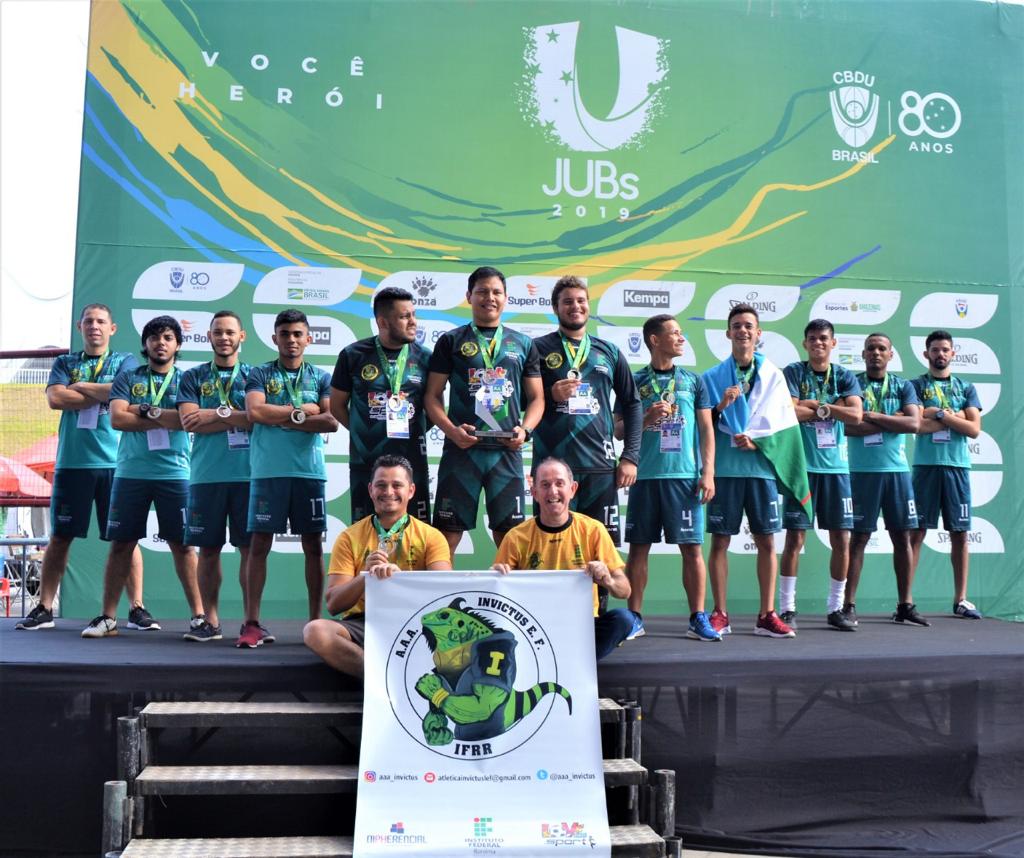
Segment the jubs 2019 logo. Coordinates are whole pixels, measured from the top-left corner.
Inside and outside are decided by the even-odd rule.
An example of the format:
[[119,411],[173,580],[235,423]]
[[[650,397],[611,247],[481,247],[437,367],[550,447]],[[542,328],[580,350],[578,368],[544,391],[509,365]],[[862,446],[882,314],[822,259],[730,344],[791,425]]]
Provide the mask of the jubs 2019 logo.
[[393,712],[404,730],[418,743],[437,754],[453,759],[480,759],[500,756],[530,741],[559,707],[558,717],[571,716],[573,704],[570,690],[558,683],[557,659],[543,627],[526,608],[507,598],[489,592],[469,591],[447,595],[423,606],[410,617],[392,643],[387,661],[387,690]]

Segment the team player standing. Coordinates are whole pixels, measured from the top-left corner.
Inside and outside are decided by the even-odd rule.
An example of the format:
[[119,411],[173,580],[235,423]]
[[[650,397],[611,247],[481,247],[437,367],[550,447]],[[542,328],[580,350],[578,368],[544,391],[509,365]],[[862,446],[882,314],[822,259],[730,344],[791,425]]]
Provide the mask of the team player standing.
[[[93,497],[110,551],[104,579],[103,613],[83,631],[83,638],[117,634],[116,605],[126,586],[130,603],[129,628],[160,628],[142,605],[137,541],[145,536],[149,507],[155,505],[160,538],[168,543],[192,618],[184,637],[194,641],[219,640],[220,555],[227,540],[237,549],[245,619],[236,646],[255,647],[274,640],[259,618],[273,536],[289,528],[302,542],[310,621],[306,643],[338,669],[360,673],[358,569],[384,576],[420,568],[447,569],[465,530],[474,528],[482,490],[501,571],[534,564],[530,540],[590,527],[574,556],[552,553],[555,563],[574,565],[594,577],[595,592],[629,599],[629,611],[596,605],[598,657],[644,632],[641,612],[652,543],[679,544],[690,618],[686,636],[713,642],[732,631],[726,606],[727,549],[745,511],[757,550],[761,603],[755,634],[794,637],[796,569],[805,534],[816,517],[832,543],[827,625],[848,632],[858,627],[855,602],[865,550],[881,513],[892,543],[898,596],[894,623],[927,626],[912,600],[912,583],[927,528],[937,527],[940,510],[952,544],[955,616],[980,618],[967,593],[970,499],[968,439],[980,434],[980,404],[974,387],[951,374],[955,348],[951,334],[936,330],[925,341],[929,372],[910,382],[886,371],[894,353],[886,334],[871,334],[864,343],[865,372],[857,376],[829,360],[836,343],[831,323],[814,319],[804,331],[808,359],[780,371],[755,351],[761,332],[754,308],[734,306],[726,323],[732,356],[701,377],[674,365],[686,342],[675,318],[652,316],[642,330],[651,363],[634,375],[615,346],[586,333],[590,300],[584,281],[563,276],[551,295],[559,330],[534,341],[502,324],[506,278],[494,268],[479,268],[468,279],[472,323],[442,335],[433,354],[417,343],[414,302],[405,290],[384,289],[373,300],[378,334],[342,350],[332,379],[303,359],[311,338],[304,313],[285,309],[274,322],[278,358],[254,369],[239,359],[245,331],[233,310],[215,313],[209,334],[214,359],[182,374],[174,364],[183,339],[176,320],[158,316],[142,330],[144,366],[108,349],[114,321],[104,305],[86,306],[79,324],[86,349],[57,363],[48,391],[51,406],[63,410],[53,515],[55,538],[46,558],[41,603],[17,628],[52,628],[52,601],[73,537],[85,534]],[[348,626],[320,620],[326,511],[322,434],[336,431],[339,421],[350,429],[351,520],[367,531],[332,560],[332,573],[354,578],[329,587],[328,609],[349,611]],[[757,428],[773,410],[799,427],[809,492]],[[430,517],[425,438],[428,419],[446,434],[432,529],[425,524]],[[527,523],[521,447],[535,434],[534,517]],[[618,489],[630,486],[627,564],[618,560]],[[781,617],[774,612],[775,536],[784,523],[787,531],[780,582]],[[704,509],[712,539],[710,564],[715,611],[705,613]],[[391,563],[389,548],[406,539],[430,549]],[[918,436],[912,477],[905,449],[906,434]],[[531,533],[501,549],[507,535],[529,524]],[[590,546],[594,526],[609,539]],[[93,486],[63,484],[87,476]],[[617,457],[612,435],[625,442]]]

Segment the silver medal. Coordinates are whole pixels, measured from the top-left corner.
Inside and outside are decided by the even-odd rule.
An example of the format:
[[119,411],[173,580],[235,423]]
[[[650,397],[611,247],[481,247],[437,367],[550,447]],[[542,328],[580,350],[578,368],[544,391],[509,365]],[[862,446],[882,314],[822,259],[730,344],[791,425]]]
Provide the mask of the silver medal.
[[216,410],[217,416],[223,419],[228,419],[231,415],[231,409],[230,405],[226,404],[221,404]]
[[824,420],[829,418],[831,413],[830,409],[828,405],[821,402],[816,410],[816,414],[819,418]]
[[743,381],[741,389],[743,394],[746,395],[750,393],[751,387],[749,381]]
[[300,424],[304,423],[307,417],[306,413],[300,409],[294,409],[291,413],[290,418],[292,422],[296,424]]
[[401,410],[402,406],[402,399],[396,395],[392,395],[388,400],[388,405],[389,409],[396,412]]
[[660,395],[660,399],[667,404],[671,405],[675,403],[676,399],[674,392],[670,390],[665,390]]
[[566,378],[571,381],[580,381],[582,377],[581,373],[578,369],[572,368],[567,371]]
[[148,411],[147,416],[151,419],[157,419],[161,416],[162,412],[162,408],[155,406],[151,406]]

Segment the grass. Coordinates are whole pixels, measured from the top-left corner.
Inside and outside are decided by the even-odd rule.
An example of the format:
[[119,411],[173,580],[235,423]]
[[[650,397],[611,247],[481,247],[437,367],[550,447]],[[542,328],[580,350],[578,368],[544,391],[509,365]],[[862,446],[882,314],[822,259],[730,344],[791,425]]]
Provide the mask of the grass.
[[8,457],[42,439],[57,432],[61,412],[52,410],[47,405],[44,385],[7,383],[0,386],[0,455]]

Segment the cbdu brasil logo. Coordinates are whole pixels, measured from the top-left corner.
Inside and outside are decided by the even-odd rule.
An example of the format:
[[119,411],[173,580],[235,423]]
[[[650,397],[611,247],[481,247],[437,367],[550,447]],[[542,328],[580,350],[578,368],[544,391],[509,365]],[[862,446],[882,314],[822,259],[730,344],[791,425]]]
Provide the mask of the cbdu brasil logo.
[[541,727],[556,705],[572,715],[572,693],[557,682],[557,661],[542,625],[527,609],[505,597],[488,592],[472,591],[444,596],[418,609],[403,625],[403,630],[391,644],[387,667],[387,692],[394,714],[405,731],[422,746],[451,759],[497,757],[527,742]]
[[601,118],[592,115],[583,103],[579,81],[579,66],[576,58],[579,21],[524,29],[526,44],[524,55],[525,69],[518,95],[524,117],[529,123],[540,127],[551,140],[579,152],[611,151],[629,145],[639,145],[650,132],[654,121],[662,111],[666,85],[668,40],[616,26],[619,77],[616,99],[607,117]]

